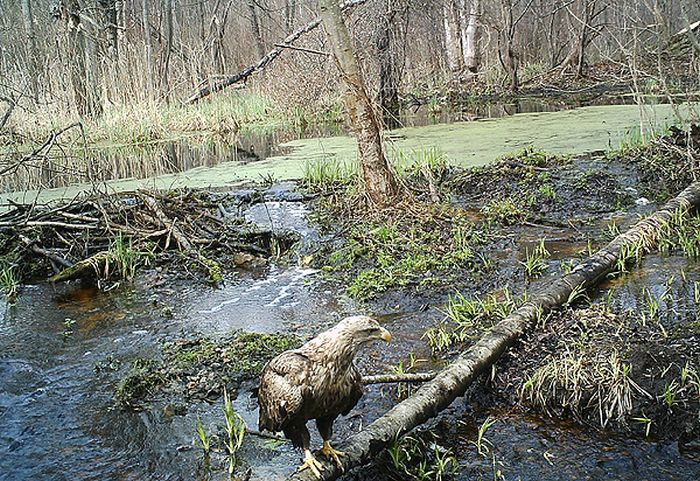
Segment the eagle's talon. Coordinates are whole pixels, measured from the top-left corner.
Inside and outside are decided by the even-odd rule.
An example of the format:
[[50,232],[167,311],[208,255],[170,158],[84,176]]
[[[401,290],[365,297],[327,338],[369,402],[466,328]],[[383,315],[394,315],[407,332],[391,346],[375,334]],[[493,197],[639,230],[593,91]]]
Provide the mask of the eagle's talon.
[[323,446],[320,451],[324,456],[335,461],[336,465],[340,470],[344,472],[344,469],[341,462],[339,458],[341,456],[345,456],[344,452],[336,450],[331,446],[329,441],[324,441]]
[[322,479],[321,472],[323,469],[323,465],[318,461],[317,461],[313,455],[309,450],[305,450],[304,455],[304,462],[298,469],[298,473],[308,468],[318,479]]

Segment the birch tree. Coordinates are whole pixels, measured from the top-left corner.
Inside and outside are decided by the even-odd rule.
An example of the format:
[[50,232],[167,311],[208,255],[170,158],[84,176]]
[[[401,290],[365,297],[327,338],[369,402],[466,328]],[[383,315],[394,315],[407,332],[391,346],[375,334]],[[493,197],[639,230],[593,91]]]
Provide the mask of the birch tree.
[[[472,0],[469,4],[468,12],[463,29],[463,44],[464,64],[467,71],[471,74],[477,73],[479,68],[479,41],[480,37],[479,26],[479,18],[481,14],[481,0]],[[466,9],[465,0],[462,0],[463,4],[462,11],[466,13]]]

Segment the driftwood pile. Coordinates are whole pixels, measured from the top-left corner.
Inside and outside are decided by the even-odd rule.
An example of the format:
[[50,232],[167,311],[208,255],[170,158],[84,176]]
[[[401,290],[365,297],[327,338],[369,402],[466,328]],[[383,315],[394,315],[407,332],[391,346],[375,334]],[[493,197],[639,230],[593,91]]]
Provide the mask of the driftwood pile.
[[112,194],[96,193],[80,197],[59,205],[44,205],[11,203],[11,208],[0,215],[0,256],[13,257],[14,261],[26,265],[28,260],[38,256],[48,261],[55,273],[51,279],[55,282],[95,275],[102,277],[117,242],[128,246],[131,251],[152,253],[179,252],[181,258],[190,258],[207,266],[205,254],[214,253],[232,258],[236,256],[269,256],[272,248],[272,233],[248,227],[243,218],[232,215],[226,210],[225,204],[235,204],[235,199],[203,191],[185,190],[166,193],[139,190]]

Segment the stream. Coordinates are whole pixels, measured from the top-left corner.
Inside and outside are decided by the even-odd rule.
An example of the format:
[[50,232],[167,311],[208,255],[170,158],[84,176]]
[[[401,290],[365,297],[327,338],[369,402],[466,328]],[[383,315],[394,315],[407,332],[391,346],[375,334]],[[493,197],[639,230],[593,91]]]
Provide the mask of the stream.
[[[0,329],[0,479],[9,481],[38,480],[151,480],[210,479],[209,469],[224,479],[225,466],[205,466],[194,427],[198,416],[209,433],[220,431],[224,421],[220,403],[194,402],[182,407],[155,402],[145,410],[136,412],[114,408],[113,394],[120,376],[133,358],[157,355],[160,341],[200,333],[214,337],[238,330],[258,332],[293,332],[306,338],[359,309],[312,269],[272,265],[240,271],[220,290],[180,282],[174,289],[125,284],[107,292],[74,284],[53,286],[43,283],[25,286],[15,305],[2,305]],[[450,446],[460,463],[457,479],[493,479],[497,470],[503,479],[550,480],[614,479],[619,480],[696,480],[700,470],[698,462],[679,453],[678,443],[667,445],[651,441],[643,442],[584,429],[569,422],[523,416],[458,400],[440,419],[455,419],[450,428]],[[434,306],[422,313],[396,304],[387,311],[374,313],[396,338],[389,347],[375,346],[362,353],[359,364],[366,373],[385,372],[412,351],[420,358],[430,354],[419,334],[442,316]],[[248,435],[240,455],[243,465],[252,469],[251,479],[285,479],[300,458],[290,445]],[[340,440],[378,417],[395,403],[389,389],[374,385],[348,417],[336,421],[336,438]],[[303,203],[277,201],[258,204],[245,213],[250,220],[285,223],[310,238],[318,234],[308,224]],[[660,285],[682,266],[691,280],[700,280],[697,266],[651,258],[637,275],[647,285]],[[487,431],[494,456],[478,457],[471,443],[479,426],[489,414],[499,421]],[[252,429],[257,427],[256,401],[250,396],[251,385],[244,385],[233,405]],[[623,303],[640,302],[640,292],[628,283],[616,289],[616,300]],[[568,256],[571,249],[552,244],[553,261]],[[321,443],[318,434],[312,429],[312,443]],[[171,307],[173,317],[163,315],[163,307]]]

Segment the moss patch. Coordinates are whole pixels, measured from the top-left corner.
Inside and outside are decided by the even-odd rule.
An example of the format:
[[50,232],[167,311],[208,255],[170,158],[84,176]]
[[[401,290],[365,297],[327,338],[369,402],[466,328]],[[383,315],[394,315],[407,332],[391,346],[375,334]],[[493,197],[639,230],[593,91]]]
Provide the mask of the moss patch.
[[164,343],[161,361],[140,359],[133,361],[130,369],[119,384],[115,396],[119,405],[133,407],[159,393],[190,398],[215,398],[221,395],[225,386],[230,391],[234,391],[241,382],[256,377],[269,359],[286,350],[298,347],[301,343],[300,339],[293,335],[279,334],[264,334],[240,332],[222,340],[214,340],[203,337]]
[[461,284],[475,271],[483,270],[486,253],[482,249],[490,235],[480,226],[469,220],[463,212],[451,211],[446,206],[433,206],[426,204],[414,207],[415,212],[398,217],[395,212],[387,213],[382,219],[355,223],[343,241],[327,254],[323,269],[327,272],[340,276],[348,286],[347,291],[351,297],[362,300],[371,299],[393,288],[418,289]]

